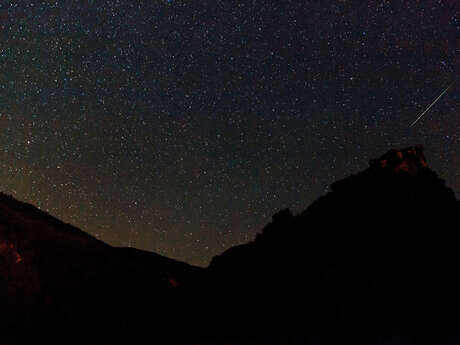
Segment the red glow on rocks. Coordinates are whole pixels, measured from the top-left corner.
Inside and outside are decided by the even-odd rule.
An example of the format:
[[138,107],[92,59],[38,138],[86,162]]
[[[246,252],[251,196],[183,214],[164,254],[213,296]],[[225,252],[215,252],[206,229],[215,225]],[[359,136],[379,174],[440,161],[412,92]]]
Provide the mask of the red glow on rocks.
[[16,261],[14,262],[19,263],[23,261],[23,260],[22,256],[16,251],[15,253],[16,257]]
[[424,150],[422,146],[416,146],[398,150],[391,150],[386,153],[378,159],[371,160],[371,166],[375,166],[379,167],[383,169],[390,169],[397,173],[403,171],[412,174],[416,173],[420,168],[427,167],[427,162],[423,152]]
[[173,278],[169,278],[169,282],[172,287],[175,288],[179,287],[180,285],[180,283],[176,280]]
[[4,256],[8,258],[13,258],[13,259],[15,263],[19,263],[23,261],[23,257],[19,254],[14,244],[3,241],[0,241],[0,255]]

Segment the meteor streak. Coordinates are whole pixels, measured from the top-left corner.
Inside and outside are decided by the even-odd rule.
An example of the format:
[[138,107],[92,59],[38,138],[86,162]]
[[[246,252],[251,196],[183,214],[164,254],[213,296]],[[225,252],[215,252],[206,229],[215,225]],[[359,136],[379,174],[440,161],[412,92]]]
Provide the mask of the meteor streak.
[[417,118],[410,126],[411,127],[413,127],[431,108],[451,87],[455,82],[457,80],[454,80],[439,96],[435,99],[427,109],[420,114]]

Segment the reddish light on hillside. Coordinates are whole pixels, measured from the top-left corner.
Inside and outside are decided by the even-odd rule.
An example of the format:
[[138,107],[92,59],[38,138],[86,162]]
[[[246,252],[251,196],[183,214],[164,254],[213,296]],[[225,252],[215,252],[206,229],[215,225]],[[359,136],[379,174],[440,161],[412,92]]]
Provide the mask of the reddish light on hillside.
[[0,255],[2,255],[15,258],[14,259],[15,263],[19,263],[23,261],[23,257],[19,254],[14,245],[14,244],[6,242],[0,241]]
[[23,261],[23,260],[22,256],[16,251],[15,253],[16,259],[16,261],[14,262],[19,263]]
[[180,286],[180,283],[176,280],[173,278],[169,278],[169,282],[171,286],[171,287],[176,288]]

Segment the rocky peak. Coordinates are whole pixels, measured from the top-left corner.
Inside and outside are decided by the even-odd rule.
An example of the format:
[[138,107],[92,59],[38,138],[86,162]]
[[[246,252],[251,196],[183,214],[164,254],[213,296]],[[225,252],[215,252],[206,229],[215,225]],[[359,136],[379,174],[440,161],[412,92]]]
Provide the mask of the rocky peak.
[[424,149],[422,145],[417,145],[413,147],[409,147],[398,150],[394,149],[390,150],[379,158],[370,160],[369,164],[371,168],[375,169],[379,169],[390,170],[396,173],[403,171],[412,174],[414,174],[418,172],[420,168],[427,167],[427,162],[424,153],[423,154]]

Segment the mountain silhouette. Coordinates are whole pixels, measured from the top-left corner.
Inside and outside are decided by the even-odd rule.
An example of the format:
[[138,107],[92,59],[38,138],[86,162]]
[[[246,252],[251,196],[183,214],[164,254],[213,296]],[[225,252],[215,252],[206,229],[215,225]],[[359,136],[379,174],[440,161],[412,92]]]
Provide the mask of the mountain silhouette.
[[113,247],[95,238],[75,227],[57,220],[48,214],[28,204],[20,202],[5,194],[0,194],[0,329],[7,333],[42,332],[68,332],[89,333],[109,329],[127,329],[141,326],[144,320],[154,321],[160,324],[169,321],[166,313],[152,313],[152,305],[155,309],[168,310],[164,304],[174,296],[176,287],[185,282],[193,275],[199,273],[202,269],[152,253],[132,248],[121,248]]
[[400,150],[391,150],[379,158],[371,160],[368,169],[332,184],[330,192],[318,199],[303,212],[295,216],[288,210],[278,212],[253,242],[235,247],[214,258],[207,270],[208,280],[199,291],[210,298],[207,308],[211,310],[208,322],[217,334],[230,334],[236,329],[247,337],[265,335],[269,339],[285,339],[274,343],[305,344],[439,344],[458,343],[460,331],[459,302],[460,281],[457,274],[459,255],[456,230],[460,213],[460,203],[442,179],[429,169],[421,145]]
[[330,192],[320,197],[303,212],[294,216],[288,209],[278,212],[252,242],[234,247],[215,257],[206,269],[201,269],[147,252],[129,248],[114,248],[71,226],[55,219],[45,213],[5,195],[0,195],[0,300],[3,329],[50,329],[50,324],[58,330],[76,331],[85,339],[94,331],[109,329],[112,335],[106,343],[131,343],[136,336],[147,336],[158,343],[241,344],[458,344],[460,337],[460,280],[457,276],[459,257],[457,233],[460,204],[451,189],[429,168],[421,146],[390,151],[371,162],[366,170],[331,184]]

